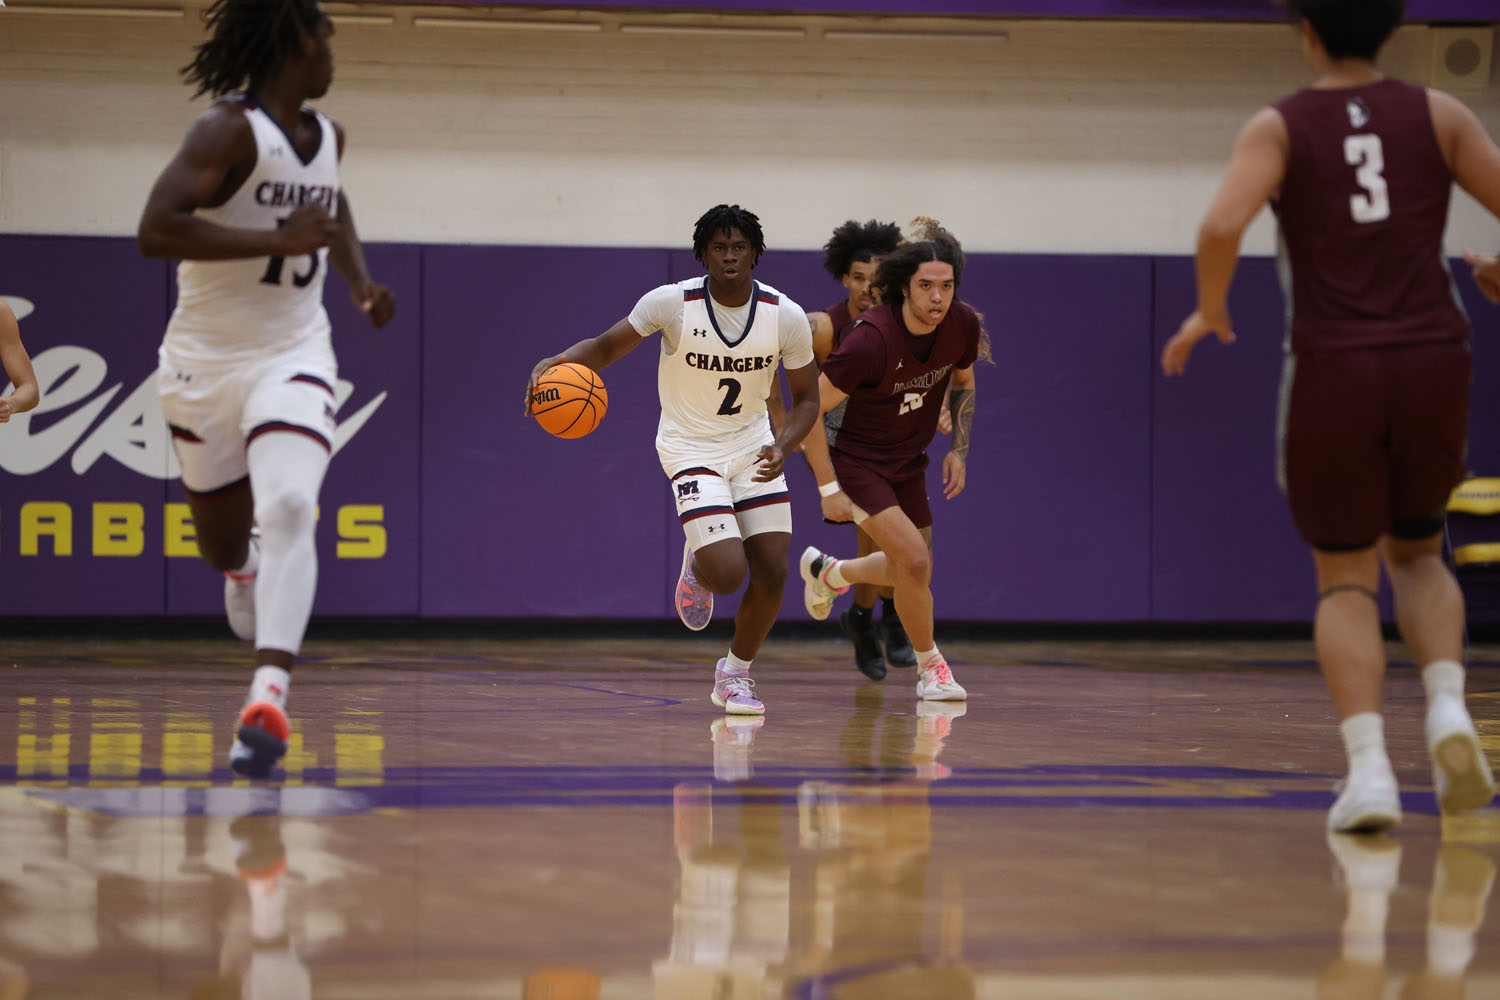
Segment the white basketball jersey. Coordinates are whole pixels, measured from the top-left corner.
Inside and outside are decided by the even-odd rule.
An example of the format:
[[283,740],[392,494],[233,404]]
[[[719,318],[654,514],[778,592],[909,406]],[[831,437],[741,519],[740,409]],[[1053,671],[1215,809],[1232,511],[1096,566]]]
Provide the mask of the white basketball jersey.
[[[329,342],[330,325],[321,299],[329,260],[327,247],[307,255],[216,261],[183,260],[178,267],[178,300],[161,348],[162,360],[197,362],[237,361],[277,354],[313,341]],[[313,110],[322,135],[313,157],[304,163],[292,141],[275,119],[251,99],[239,98],[256,141],[256,163],[248,179],[219,207],[197,209],[196,216],[229,227],[273,230],[302,203],[319,203],[336,216],[339,188],[337,136],[330,120]]]
[[704,461],[722,461],[753,452],[774,440],[764,404],[775,381],[781,354],[779,310],[783,299],[779,292],[756,281],[742,329],[716,314],[705,278],[681,283],[683,302],[681,332],[674,346],[663,337],[658,373],[658,388],[662,412],[656,441],[659,455],[697,455]]

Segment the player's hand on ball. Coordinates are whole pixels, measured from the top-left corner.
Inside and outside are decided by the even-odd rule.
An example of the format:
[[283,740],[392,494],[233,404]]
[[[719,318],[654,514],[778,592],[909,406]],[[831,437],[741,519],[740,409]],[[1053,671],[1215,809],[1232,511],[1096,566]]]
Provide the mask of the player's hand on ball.
[[785,455],[781,448],[773,444],[764,446],[758,451],[757,458],[761,463],[753,478],[753,482],[769,482],[781,475],[784,469]]
[[942,468],[942,475],[943,491],[946,498],[952,499],[962,492],[966,484],[966,461],[955,452],[950,451],[944,458]]
[[395,311],[395,299],[389,288],[377,283],[371,282],[358,289],[351,288],[351,297],[358,308],[368,316],[374,327],[381,328],[393,318]]
[[1215,335],[1220,342],[1227,345],[1233,343],[1235,339],[1230,318],[1226,311],[1212,316],[1196,310],[1181,324],[1178,332],[1167,342],[1160,359],[1164,374],[1168,376],[1184,374],[1188,359],[1197,343],[1210,334]]
[[542,360],[531,371],[527,384],[524,404],[526,417],[531,417],[531,399],[540,375],[548,369],[565,360],[565,354],[558,354]]
[[829,521],[837,523],[853,522],[854,518],[852,500],[841,490],[822,498],[821,505],[824,518]]

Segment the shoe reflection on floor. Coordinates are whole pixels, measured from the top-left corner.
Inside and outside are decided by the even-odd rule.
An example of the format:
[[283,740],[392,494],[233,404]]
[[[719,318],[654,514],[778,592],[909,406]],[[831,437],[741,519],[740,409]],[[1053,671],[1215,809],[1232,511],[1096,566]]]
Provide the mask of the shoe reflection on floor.
[[[1318,979],[1318,1000],[1379,1000],[1384,994],[1387,979],[1386,932],[1391,896],[1399,884],[1403,843],[1389,835],[1330,834],[1327,841],[1336,861],[1337,880],[1346,888],[1347,906],[1339,954]],[[1404,1000],[1459,1000],[1466,996],[1464,977],[1475,954],[1477,934],[1483,922],[1496,873],[1495,863],[1484,853],[1454,841],[1445,826],[1445,840],[1436,855],[1428,901],[1425,967],[1406,981],[1399,995]]]
[[769,996],[966,999],[974,997],[973,975],[961,961],[962,900],[959,876],[934,863],[930,785],[952,773],[937,759],[965,707],[962,703],[885,703],[885,686],[871,681],[854,690],[854,709],[838,739],[846,779],[804,781],[797,790],[796,846],[788,845],[788,806],[779,789],[754,783],[748,753],[752,740],[721,743],[728,727],[714,727],[715,777],[736,786],[684,783],[674,789],[674,842],[681,869],[669,954],[652,965],[656,1000],[745,999]]
[[295,949],[287,925],[287,854],[281,835],[281,816],[277,814],[254,814],[236,817],[229,825],[229,834],[236,851],[236,867],[248,896],[248,912],[238,908],[231,913],[225,931],[218,975],[192,992],[192,1000],[308,1000],[311,996],[311,976]]

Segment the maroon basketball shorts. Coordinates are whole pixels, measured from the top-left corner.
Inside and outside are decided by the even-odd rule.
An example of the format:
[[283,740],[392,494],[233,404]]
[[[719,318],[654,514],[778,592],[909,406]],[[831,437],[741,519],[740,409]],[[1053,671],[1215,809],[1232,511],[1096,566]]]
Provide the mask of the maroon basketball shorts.
[[1282,389],[1278,457],[1282,483],[1300,536],[1316,549],[1350,551],[1368,547],[1385,534],[1411,539],[1429,537],[1441,530],[1448,497],[1465,474],[1468,402],[1472,365],[1467,342],[1446,342],[1381,348],[1317,352],[1289,357]]
[[856,507],[856,524],[890,507],[899,507],[918,529],[930,527],[933,521],[927,491],[925,472],[927,463],[925,455],[893,475],[886,469],[874,467],[834,450],[830,456],[839,485]]

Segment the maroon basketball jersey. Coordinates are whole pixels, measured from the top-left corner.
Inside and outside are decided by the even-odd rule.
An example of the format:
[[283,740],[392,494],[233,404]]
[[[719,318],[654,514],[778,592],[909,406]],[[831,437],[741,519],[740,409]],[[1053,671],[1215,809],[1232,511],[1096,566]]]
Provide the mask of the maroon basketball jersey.
[[1291,139],[1285,179],[1274,207],[1280,223],[1281,250],[1290,264],[1290,286],[1283,266],[1283,287],[1290,305],[1292,349],[1295,353],[1463,339],[1470,333],[1443,256],[1442,241],[1453,180],[1438,145],[1425,89],[1396,80],[1388,79],[1350,89],[1305,89],[1276,104]]
[[849,397],[843,418],[830,447],[894,477],[925,465],[925,450],[935,434],[943,394],[947,390],[953,370],[971,367],[977,358],[980,340],[980,322],[973,308],[957,300],[934,332],[923,337],[908,333],[898,307],[880,305],[864,312],[847,330],[823,366],[823,374]]

